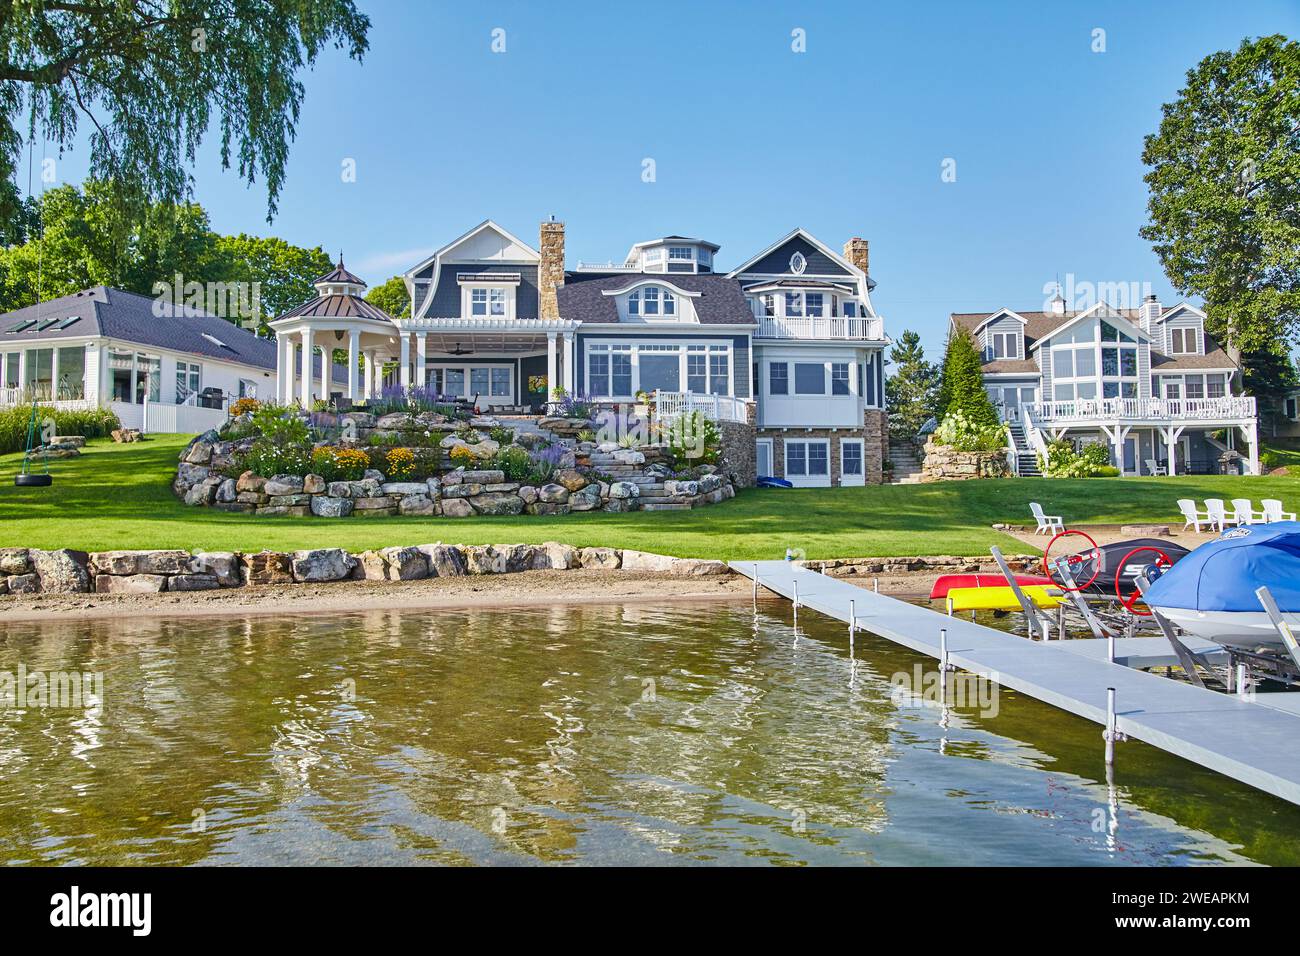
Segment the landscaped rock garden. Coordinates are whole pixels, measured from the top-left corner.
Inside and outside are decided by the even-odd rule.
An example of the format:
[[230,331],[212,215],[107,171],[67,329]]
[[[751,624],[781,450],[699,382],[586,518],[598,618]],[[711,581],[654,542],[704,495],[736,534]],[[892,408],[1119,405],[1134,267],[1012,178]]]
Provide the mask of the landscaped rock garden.
[[590,418],[579,416],[543,418],[528,427],[478,415],[457,416],[451,406],[388,412],[302,413],[295,408],[268,406],[232,419],[220,430],[199,435],[182,451],[172,490],[188,504],[250,514],[312,516],[327,518],[389,516],[551,515],[593,511],[682,510],[723,501],[736,494],[713,436],[684,445],[597,441]]
[[48,551],[22,548],[0,548],[0,595],[42,593],[136,594],[203,591],[250,586],[315,583],[356,580],[400,581],[471,575],[511,573],[535,570],[621,570],[693,577],[732,573],[722,561],[673,557],[632,550],[597,547],[580,548],[549,541],[541,544],[467,545],[434,544],[387,548],[355,554],[336,548],[283,552],[191,552],[180,550],[86,552],[66,549]]

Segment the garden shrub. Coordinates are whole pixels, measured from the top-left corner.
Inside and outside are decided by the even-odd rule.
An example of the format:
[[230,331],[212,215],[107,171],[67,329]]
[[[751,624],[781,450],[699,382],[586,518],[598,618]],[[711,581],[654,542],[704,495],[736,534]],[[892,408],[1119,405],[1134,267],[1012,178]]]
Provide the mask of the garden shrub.
[[410,448],[402,447],[396,447],[389,450],[385,457],[386,467],[384,472],[389,481],[404,481],[413,477],[416,469],[416,460],[414,452]]
[[452,448],[449,456],[452,462],[453,466],[462,466],[468,468],[472,468],[474,460],[474,456],[471,450],[467,446],[459,445]]
[[504,426],[496,426],[489,429],[489,437],[503,447],[512,443],[514,439],[514,429]]
[[261,403],[255,398],[247,397],[243,397],[238,399],[230,405],[230,413],[232,417],[237,417],[247,413],[254,413],[261,407]]
[[[56,435],[81,435],[88,439],[106,437],[112,431],[121,427],[119,418],[110,409],[98,408],[74,410],[53,410],[45,405],[37,408],[37,423],[34,441],[39,445],[41,422],[47,417],[54,418]],[[31,405],[0,408],[0,453],[25,451],[29,424],[31,419]]]
[[1119,470],[1110,464],[1110,452],[1107,446],[1097,443],[1090,443],[1076,451],[1074,444],[1068,439],[1059,439],[1048,443],[1046,461],[1042,455],[1038,456],[1039,467],[1045,477],[1082,478],[1118,476]]
[[307,423],[300,418],[294,409],[268,403],[253,414],[253,423],[259,434],[241,463],[256,474],[267,477],[279,474],[306,474],[311,463],[311,435]]
[[492,467],[502,471],[506,480],[512,482],[524,482],[530,479],[533,472],[533,461],[526,449],[516,446],[506,446],[501,449],[492,461]]
[[959,409],[952,409],[933,433],[933,439],[936,444],[953,448],[958,451],[969,452],[1002,450],[1006,445],[1005,430],[999,425],[989,425],[969,416]]
[[689,461],[696,463],[715,464],[720,455],[721,439],[717,424],[698,411],[677,416],[664,430],[663,439],[669,447],[669,453],[676,462]]

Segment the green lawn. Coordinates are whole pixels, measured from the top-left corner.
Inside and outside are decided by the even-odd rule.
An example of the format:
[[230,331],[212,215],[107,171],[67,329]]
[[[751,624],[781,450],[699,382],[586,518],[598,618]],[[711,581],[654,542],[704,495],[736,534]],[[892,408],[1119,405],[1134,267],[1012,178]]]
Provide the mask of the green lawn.
[[468,518],[352,518],[339,520],[241,515],[185,506],[173,497],[169,485],[185,436],[157,436],[133,446],[93,440],[79,459],[50,463],[55,485],[47,489],[16,488],[11,481],[22,455],[0,455],[0,546],[71,547],[87,550],[126,548],[169,548],[257,551],[339,546],[353,550],[437,541],[473,544],[561,540],[575,545],[624,547],[677,555],[744,559],[779,557],[787,547],[802,548],[808,557],[935,554],[986,554],[989,546],[1011,540],[989,527],[994,521],[1029,522],[1028,501],[1036,500],[1071,523],[1177,520],[1177,497],[1278,497],[1290,511],[1300,505],[1300,482],[1293,478],[1188,477],[1074,480],[1018,479],[857,488],[747,491],[720,505],[684,512]]

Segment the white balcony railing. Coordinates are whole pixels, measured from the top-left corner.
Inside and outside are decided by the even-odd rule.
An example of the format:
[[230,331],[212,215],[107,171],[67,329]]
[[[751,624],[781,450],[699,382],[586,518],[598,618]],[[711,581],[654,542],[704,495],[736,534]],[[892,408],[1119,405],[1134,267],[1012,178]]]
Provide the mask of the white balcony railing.
[[784,339],[877,340],[883,339],[883,320],[877,317],[759,317],[756,338]]
[[697,411],[714,421],[744,422],[748,420],[745,400],[729,396],[701,394],[689,392],[674,392],[656,391],[654,394],[655,416],[658,421],[667,422],[683,414],[689,414]]
[[1029,403],[1019,406],[1035,425],[1051,423],[1122,420],[1145,421],[1220,421],[1252,419],[1256,417],[1256,404],[1253,396],[1223,396],[1225,397],[1190,399],[1119,398]]

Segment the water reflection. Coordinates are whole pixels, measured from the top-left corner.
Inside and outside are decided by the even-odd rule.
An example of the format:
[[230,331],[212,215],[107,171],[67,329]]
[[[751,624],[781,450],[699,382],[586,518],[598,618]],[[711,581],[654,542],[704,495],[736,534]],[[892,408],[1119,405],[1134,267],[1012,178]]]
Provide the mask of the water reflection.
[[1132,741],[1121,749],[1116,780],[1107,785],[1096,727],[1004,690],[995,717],[951,699],[941,708],[902,706],[891,695],[891,675],[911,671],[920,659],[859,629],[850,648],[846,628],[809,611],[762,605],[555,607],[535,611],[369,612],[344,615],[55,623],[33,629],[0,626],[0,669],[104,671],[105,701],[94,709],[0,712],[0,861],[7,863],[1017,863],[1297,862],[1297,810]]

